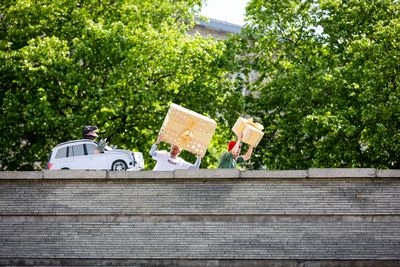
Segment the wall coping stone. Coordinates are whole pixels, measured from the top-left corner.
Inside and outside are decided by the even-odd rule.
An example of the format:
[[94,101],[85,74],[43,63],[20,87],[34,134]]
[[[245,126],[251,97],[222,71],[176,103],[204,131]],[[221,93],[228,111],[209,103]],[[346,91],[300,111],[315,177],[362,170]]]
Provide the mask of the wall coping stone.
[[246,170],[240,172],[240,177],[243,178],[277,178],[279,179],[284,178],[299,179],[303,179],[308,177],[308,173],[307,170],[272,170],[268,171],[262,170]]
[[199,179],[223,178],[227,179],[232,178],[239,178],[240,176],[240,170],[238,169],[197,169],[195,170],[175,170],[174,173],[174,178],[178,178],[178,179],[182,178]]
[[391,178],[400,177],[400,169],[393,169],[389,170],[377,170],[377,177],[387,178],[389,177]]
[[370,179],[373,178],[400,178],[400,169],[378,170],[371,168],[313,168],[306,170],[249,170],[229,169],[209,169],[187,170],[180,170],[159,172],[153,171],[135,171],[119,172],[105,171],[83,170],[70,170],[52,171],[48,170],[38,171],[0,171],[0,180],[19,180],[30,179],[34,180],[41,179],[124,179],[308,179],[325,179],[362,178]]
[[107,172],[105,171],[85,170],[86,171],[76,170],[55,170],[57,171],[44,170],[43,173],[44,173],[43,178],[46,179],[106,179],[107,177]]
[[43,171],[0,171],[0,180],[3,179],[43,179]]
[[174,172],[172,171],[153,171],[150,170],[146,171],[127,171],[123,172],[111,171],[107,171],[108,178],[113,179],[173,179],[174,177]]
[[337,177],[346,178],[371,178],[376,177],[376,170],[373,168],[311,168],[309,169],[308,170],[308,177],[311,178],[339,178]]

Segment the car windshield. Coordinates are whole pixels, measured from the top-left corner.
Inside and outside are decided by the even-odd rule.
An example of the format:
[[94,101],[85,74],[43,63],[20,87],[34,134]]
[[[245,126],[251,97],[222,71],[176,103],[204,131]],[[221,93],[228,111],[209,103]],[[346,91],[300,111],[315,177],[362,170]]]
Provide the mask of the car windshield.
[[109,151],[114,150],[109,146],[105,146],[104,149],[105,151]]

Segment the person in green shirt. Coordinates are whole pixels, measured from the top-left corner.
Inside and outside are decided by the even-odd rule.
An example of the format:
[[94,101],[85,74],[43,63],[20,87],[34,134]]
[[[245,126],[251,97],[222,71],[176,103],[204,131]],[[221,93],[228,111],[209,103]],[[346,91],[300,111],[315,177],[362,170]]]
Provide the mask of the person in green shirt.
[[228,147],[228,152],[225,152],[221,157],[220,162],[218,166],[218,168],[235,168],[237,163],[238,164],[242,163],[245,161],[249,160],[252,154],[253,150],[253,146],[249,146],[249,148],[245,155],[241,156],[239,156],[241,149],[241,143],[242,135],[238,137],[238,141],[237,142],[233,141],[229,142]]

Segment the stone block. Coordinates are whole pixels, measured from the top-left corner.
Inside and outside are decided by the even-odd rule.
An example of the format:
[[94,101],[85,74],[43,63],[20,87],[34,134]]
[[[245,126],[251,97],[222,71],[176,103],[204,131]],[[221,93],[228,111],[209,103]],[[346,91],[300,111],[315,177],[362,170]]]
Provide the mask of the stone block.
[[44,170],[44,179],[106,179],[107,177],[107,172],[105,171],[83,170],[56,170],[52,171],[48,170]]
[[108,178],[113,179],[173,179],[174,177],[174,172],[172,171],[130,171],[122,172],[112,171],[108,171]]
[[376,170],[373,168],[310,168],[308,171],[308,177],[311,178],[372,178],[376,177]]
[[43,179],[43,172],[41,171],[0,171],[0,179]]
[[240,177],[243,178],[268,178],[268,179],[272,178],[276,178],[281,179],[281,178],[300,179],[307,178],[307,171],[305,170],[275,170],[271,171],[259,170],[247,170],[245,171],[241,171]]
[[237,169],[199,169],[195,170],[175,170],[174,173],[174,178],[181,179],[181,178],[198,179],[204,179],[219,178],[217,179],[226,178],[240,178],[240,171]]
[[382,178],[399,178],[400,176],[400,169],[392,169],[390,170],[377,170],[377,177]]

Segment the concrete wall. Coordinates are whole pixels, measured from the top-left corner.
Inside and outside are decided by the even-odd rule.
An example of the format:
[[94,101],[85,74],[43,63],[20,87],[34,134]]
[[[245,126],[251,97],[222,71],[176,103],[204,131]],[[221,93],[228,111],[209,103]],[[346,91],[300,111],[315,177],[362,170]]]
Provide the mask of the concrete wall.
[[134,266],[400,266],[400,170],[350,169],[312,169],[301,171],[241,171],[235,170],[207,170],[164,172],[51,171],[35,172],[0,172],[0,265],[74,266],[78,265],[105,266],[117,265]]

